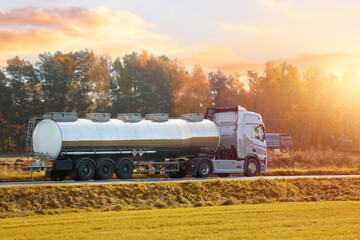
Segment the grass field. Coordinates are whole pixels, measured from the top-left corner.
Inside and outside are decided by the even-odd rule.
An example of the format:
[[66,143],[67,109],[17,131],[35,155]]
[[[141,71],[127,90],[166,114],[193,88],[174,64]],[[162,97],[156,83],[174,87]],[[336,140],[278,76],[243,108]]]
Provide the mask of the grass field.
[[281,153],[277,153],[273,151],[267,151],[268,161],[268,168],[284,168],[307,169],[330,168],[360,168],[360,152],[341,151],[337,151],[330,149],[313,148],[309,148],[305,150],[296,150],[282,151]]
[[210,206],[267,203],[280,202],[328,201],[344,201],[351,200],[360,201],[360,178],[335,178],[333,179],[277,179],[267,180],[263,179],[246,181],[236,180],[227,181],[223,180],[197,181],[161,183],[145,183],[102,185],[73,185],[33,186],[0,188],[0,218],[7,218],[17,216],[62,214],[72,212],[111,211],[123,211],[159,208],[179,208]]
[[294,176],[309,175],[307,176],[316,175],[360,175],[360,168],[340,168],[335,167],[331,168],[322,168],[312,169],[290,168],[269,168],[266,173],[260,175],[264,176]]
[[347,202],[326,202],[280,203],[247,205],[223,206],[178,209],[161,209],[113,212],[98,212],[76,213],[47,216],[34,216],[19,218],[0,219],[0,239],[84,239],[88,240],[95,239],[360,239],[359,224],[360,202]]

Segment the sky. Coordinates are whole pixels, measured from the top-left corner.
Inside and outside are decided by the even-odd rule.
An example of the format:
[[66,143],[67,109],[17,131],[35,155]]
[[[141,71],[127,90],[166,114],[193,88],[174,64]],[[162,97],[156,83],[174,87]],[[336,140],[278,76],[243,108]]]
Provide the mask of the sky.
[[274,0],[195,0],[170,1],[166,0],[79,0],[75,1],[63,0],[0,0],[0,65],[5,65],[7,59],[16,56],[35,62],[39,53],[60,51],[67,52],[88,49],[98,54],[107,54],[114,58],[135,51],[146,50],[156,56],[164,55],[174,58],[179,58],[185,65],[190,67],[194,64],[199,64],[208,69],[224,66],[233,66],[238,63],[255,64],[264,64],[267,60],[293,58],[309,55],[334,53],[338,52],[356,54],[360,54],[360,0],[292,0],[288,1]]

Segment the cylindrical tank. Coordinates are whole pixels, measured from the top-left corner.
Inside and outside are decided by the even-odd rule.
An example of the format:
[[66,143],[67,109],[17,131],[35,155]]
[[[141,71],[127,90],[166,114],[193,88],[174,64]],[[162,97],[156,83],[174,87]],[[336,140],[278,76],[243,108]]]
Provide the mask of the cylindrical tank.
[[170,119],[164,122],[159,122],[148,120],[142,120],[138,122],[128,122],[117,119],[111,119],[105,122],[99,122],[88,119],[81,119],[71,122],[59,122],[49,119],[45,119],[37,124],[33,134],[33,151],[39,153],[48,154],[51,159],[57,159],[61,152],[66,152],[70,154],[74,152],[88,152],[101,153],[101,151],[148,151],[162,152],[166,155],[168,154],[178,156],[185,153],[191,153],[196,154],[204,152],[215,152],[219,144],[219,132],[216,124],[209,120],[204,120],[197,122],[193,122],[181,119]]

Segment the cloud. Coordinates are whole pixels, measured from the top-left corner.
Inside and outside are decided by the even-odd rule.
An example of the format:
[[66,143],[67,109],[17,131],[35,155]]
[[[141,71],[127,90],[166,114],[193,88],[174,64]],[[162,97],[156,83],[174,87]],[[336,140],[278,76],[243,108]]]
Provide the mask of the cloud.
[[49,10],[38,8],[15,8],[17,9],[4,10],[0,10],[0,26],[2,27],[9,26],[13,28],[22,29],[26,27],[59,27],[66,24],[65,18],[76,14],[80,9],[75,8],[69,9],[49,9]]
[[196,47],[191,49],[191,54],[183,58],[183,62],[188,69],[191,69],[193,65],[197,64],[201,64],[205,72],[217,71],[219,69],[225,64],[230,64],[236,62],[241,62],[242,60],[236,55],[234,50],[230,47],[218,46],[209,46],[207,47]]
[[36,51],[46,51],[46,49],[51,49],[58,40],[64,37],[60,34],[49,31],[42,31],[32,30],[30,31],[25,31],[21,32],[15,31],[0,31],[0,54],[10,54],[14,53],[15,54],[30,53]]
[[267,26],[255,26],[240,24],[235,24],[221,23],[216,24],[218,25],[221,31],[232,33],[248,33],[260,35],[268,34],[272,34],[277,32],[278,30],[275,29],[275,28]]
[[[360,7],[353,5],[349,7],[345,4],[339,4],[335,1],[325,1],[327,0],[319,1],[321,0],[311,2],[311,7],[304,8],[306,5],[306,1],[282,1],[282,2],[275,0],[259,0],[262,5],[269,8],[273,9],[277,9],[281,11],[285,16],[296,18],[320,18],[318,19],[328,18],[330,19],[334,17],[341,18],[351,16],[357,16],[360,12]],[[300,10],[301,6],[304,7]]]
[[341,18],[351,16],[355,15],[353,16],[357,16],[360,14],[360,8],[358,7],[355,7],[351,8],[346,8],[339,10],[336,12],[332,14],[335,17]]
[[291,3],[286,1],[281,3],[277,2],[274,0],[260,0],[261,4],[263,4],[263,5],[271,8],[278,9],[283,12],[283,14],[290,17],[301,18],[311,17],[315,16],[314,14],[296,9]]
[[246,25],[238,24],[219,24],[220,28],[225,31],[238,32],[242,32],[259,33],[260,31],[260,29],[255,27]]
[[112,56],[117,56],[133,50],[138,51],[145,49],[149,49],[155,54],[172,53],[178,51],[177,45],[174,38],[167,35],[154,32],[156,25],[147,22],[141,17],[125,11],[115,11],[105,7],[92,9],[72,8],[56,8],[52,9],[34,8],[19,8],[7,10],[0,10],[0,50],[1,60],[5,56],[11,56],[31,53],[36,54],[43,52],[54,51],[58,50],[63,51],[72,51],[87,48],[102,53],[106,52]]
[[234,52],[230,47],[214,46],[209,46],[207,47],[202,47],[193,49],[193,54],[192,52],[191,56],[185,58],[184,61],[189,62],[187,63],[195,64],[199,63],[206,64],[217,62],[231,62],[238,59]]

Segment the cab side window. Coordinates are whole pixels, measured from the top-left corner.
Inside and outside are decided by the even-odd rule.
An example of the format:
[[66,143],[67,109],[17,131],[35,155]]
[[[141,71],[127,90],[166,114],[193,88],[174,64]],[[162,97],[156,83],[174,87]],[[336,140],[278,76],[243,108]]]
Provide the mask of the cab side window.
[[247,124],[245,130],[248,136],[252,139],[257,139],[261,141],[264,141],[265,137],[264,129],[262,125],[254,124]]
[[263,125],[259,125],[254,128],[255,134],[255,138],[261,140],[259,141],[264,141],[265,137],[264,125],[263,127]]
[[247,134],[249,137],[249,138],[254,139],[255,137],[255,128],[257,125],[250,124],[246,124],[245,130]]

